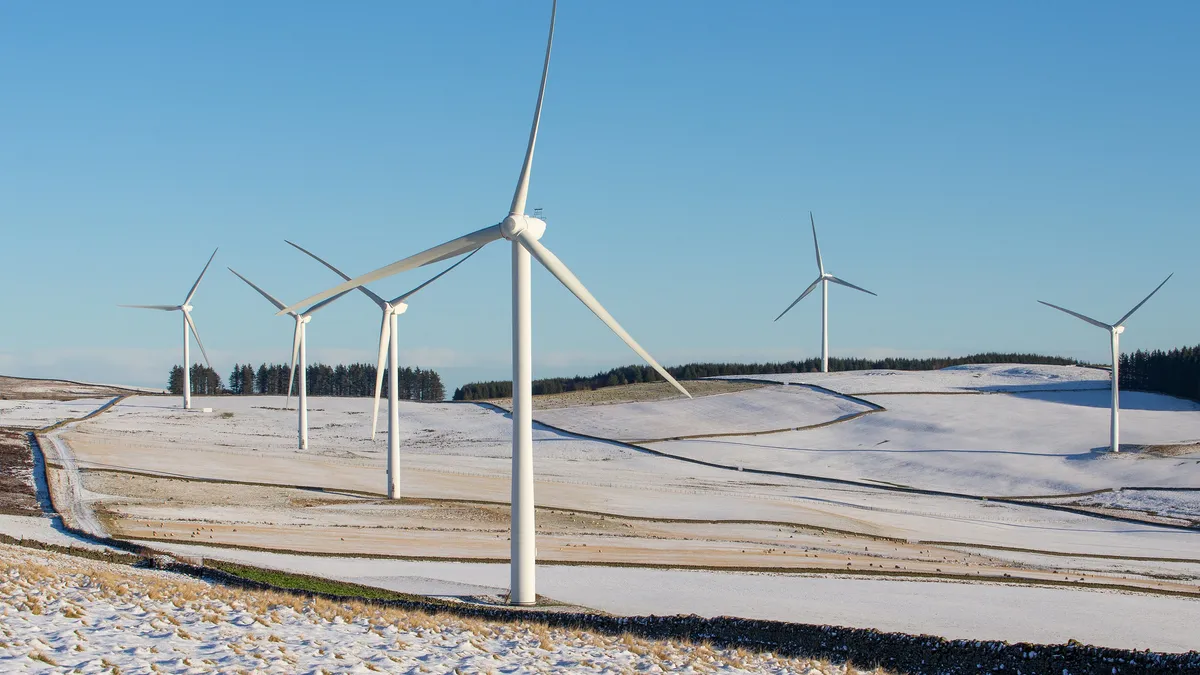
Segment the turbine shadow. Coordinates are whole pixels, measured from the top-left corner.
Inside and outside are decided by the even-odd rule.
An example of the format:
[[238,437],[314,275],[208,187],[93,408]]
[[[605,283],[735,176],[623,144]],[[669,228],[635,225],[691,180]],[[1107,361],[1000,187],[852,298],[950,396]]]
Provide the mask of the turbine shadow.
[[[1111,408],[1111,390],[1107,387],[1101,388],[1063,389],[1053,384],[1015,388],[995,387],[981,387],[979,391],[1008,393],[1019,398],[1069,405],[1098,408]],[[1138,391],[1120,391],[1121,409],[1166,412],[1181,412],[1200,411],[1200,403],[1163,394]]]

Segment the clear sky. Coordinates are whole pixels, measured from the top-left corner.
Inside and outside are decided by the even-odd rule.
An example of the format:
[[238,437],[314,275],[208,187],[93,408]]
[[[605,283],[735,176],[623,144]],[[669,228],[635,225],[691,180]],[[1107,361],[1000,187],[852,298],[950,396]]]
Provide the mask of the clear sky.
[[[835,286],[831,291],[831,342],[834,355],[941,355],[993,350],[1053,353],[1106,362],[1108,342],[1102,331],[1035,303],[1040,298],[1113,322],[1173,270],[1176,277],[1130,321],[1123,347],[1160,348],[1200,342],[1200,134],[1197,130],[1200,4],[1193,2],[659,2],[563,0],[530,197],[550,221],[544,241],[659,361],[792,359],[819,354],[819,296],[809,297],[776,324],[771,321],[816,275],[806,213],[815,212],[828,271],[879,293],[877,299]],[[117,303],[180,303],[214,246],[221,248],[193,303],[202,338],[223,375],[235,361],[284,361],[290,348],[291,324],[224,268],[229,265],[288,302],[332,285],[338,279],[282,242],[293,238],[356,275],[504,218],[514,188],[535,98],[550,2],[448,2],[5,3],[0,14],[0,373],[160,385],[180,354],[178,315],[116,308]],[[416,297],[399,325],[403,361],[441,370],[448,385],[509,374],[509,252],[499,241]],[[639,359],[549,275],[534,271],[535,376],[587,373]],[[367,298],[353,294],[324,310],[309,326],[313,360],[373,360],[379,315]],[[376,284],[383,295],[399,295],[436,271],[430,267]]]

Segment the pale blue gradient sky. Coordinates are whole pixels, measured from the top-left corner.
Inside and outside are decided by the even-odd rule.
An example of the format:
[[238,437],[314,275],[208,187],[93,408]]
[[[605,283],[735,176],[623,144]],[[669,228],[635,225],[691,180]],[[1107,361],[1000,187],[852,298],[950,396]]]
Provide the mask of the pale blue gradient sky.
[[[815,276],[806,212],[815,211],[828,270],[880,294],[877,299],[840,288],[831,290],[831,337],[834,355],[922,355],[1020,349],[1106,361],[1107,338],[1096,329],[1035,303],[1042,298],[1111,322],[1174,270],[1177,277],[1131,321],[1122,344],[1129,349],[1200,342],[1200,275],[1194,262],[1200,247],[1200,136],[1197,132],[1200,6],[1190,2],[837,3],[597,2],[563,0],[530,199],[551,221],[544,242],[565,261],[636,338],[663,362],[803,358],[819,353],[819,299],[808,298],[777,324],[771,321]],[[116,303],[179,303],[214,246],[222,247],[193,304],[201,333],[222,374],[236,361],[285,360],[291,325],[224,268],[232,266],[287,302],[332,285],[336,278],[282,243],[290,237],[358,274],[500,219],[506,212],[529,129],[549,2],[376,3],[7,3],[0,11],[0,230],[3,234],[0,372],[158,385],[179,351],[175,316],[118,309]],[[404,360],[444,371],[448,384],[509,373],[508,250],[498,242],[416,298],[400,323]],[[638,359],[546,273],[534,274],[535,376],[586,373]],[[351,295],[316,317],[309,331],[313,359],[372,361],[379,320],[369,300]],[[424,279],[419,271],[378,284],[380,294],[396,295]]]

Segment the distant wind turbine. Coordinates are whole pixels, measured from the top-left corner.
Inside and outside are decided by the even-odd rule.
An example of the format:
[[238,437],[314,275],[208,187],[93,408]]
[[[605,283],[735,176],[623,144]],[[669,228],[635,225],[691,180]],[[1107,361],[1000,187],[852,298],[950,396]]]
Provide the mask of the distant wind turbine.
[[1059,310],[1109,332],[1111,337],[1111,356],[1112,360],[1111,375],[1110,450],[1115,453],[1120,451],[1119,436],[1119,367],[1120,349],[1119,342],[1120,336],[1124,331],[1124,323],[1164,285],[1173,276],[1173,272],[1147,296],[1114,324],[1107,324],[1078,313],[1050,303],[1038,300],[1040,303]]
[[513,395],[512,404],[513,435],[510,528],[510,603],[520,605],[535,605],[535,525],[532,438],[532,377],[530,255],[534,258],[667,381],[685,395],[691,396],[662,366],[627,333],[561,261],[539,241],[546,229],[546,221],[525,214],[529,182],[546,83],[554,28],[556,4],[552,12],[540,87],[524,160],[508,215],[500,222],[396,262],[306,299],[299,304],[318,301],[331,295],[411,269],[462,255],[502,238],[510,241],[512,254],[512,334]]
[[[385,355],[387,360],[389,405],[387,471],[388,499],[400,499],[399,431],[398,388],[398,351],[397,322],[398,316],[408,310],[406,300],[474,255],[476,250],[414,289],[390,301],[384,299],[363,285],[357,288],[379,306],[383,314],[378,352],[371,439],[375,440],[384,366]],[[321,263],[347,281],[351,278],[339,269],[310,251],[292,242],[286,242]]]
[[813,283],[774,320],[777,321],[799,302],[816,288],[819,283],[822,287],[822,372],[828,372],[828,360],[829,356],[828,341],[828,291],[830,282],[838,284],[876,296],[875,293],[845,281],[825,272],[819,247],[815,225],[815,221],[810,211],[810,216],[819,275]]
[[200,282],[216,254],[218,249],[214,249],[213,253],[187,295],[183,303],[179,305],[117,305],[121,307],[150,309],[165,311],[181,311],[183,319],[183,409],[191,409],[190,372],[190,344],[189,331],[194,335],[209,368],[212,367],[193,320],[190,314],[193,308],[190,303],[194,296]]
[[[341,293],[316,304],[303,312],[288,311],[295,321],[291,364],[287,392],[285,398],[285,408],[289,400],[297,367],[297,357],[299,360],[298,407],[298,448],[305,451],[308,447],[307,400],[306,371],[306,327],[315,312],[337,300],[346,293]],[[227,268],[235,275],[259,293],[278,309],[286,309],[284,304],[261,288],[231,268]]]

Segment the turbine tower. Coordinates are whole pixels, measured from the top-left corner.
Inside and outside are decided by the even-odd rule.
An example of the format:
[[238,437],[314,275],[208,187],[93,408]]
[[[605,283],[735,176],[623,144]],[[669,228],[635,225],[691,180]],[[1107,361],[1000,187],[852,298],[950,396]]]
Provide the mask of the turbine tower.
[[183,320],[183,409],[191,409],[190,372],[190,346],[189,329],[196,340],[205,358],[205,362],[211,370],[212,367],[193,320],[190,314],[193,308],[190,303],[194,296],[200,282],[216,254],[218,249],[214,249],[213,253],[187,295],[183,303],[179,305],[118,305],[119,307],[148,309],[164,311],[181,311]]
[[810,216],[819,275],[813,283],[774,320],[777,321],[799,302],[816,288],[819,283],[822,287],[822,363],[821,372],[828,372],[829,351],[828,346],[828,297],[829,283],[835,283],[876,296],[873,292],[849,283],[830,274],[826,273],[824,269],[815,227],[815,221],[810,211]]
[[[290,400],[293,380],[296,374],[297,358],[299,356],[298,417],[298,447],[302,450],[308,449],[307,400],[306,365],[306,327],[315,312],[333,302],[346,293],[342,293],[317,303],[304,312],[288,311],[295,321],[291,365],[287,393],[285,399],[285,408]],[[231,268],[227,268],[235,275],[259,293],[278,309],[283,310],[285,305],[267,292]]]
[[[385,357],[387,358],[389,407],[387,468],[388,499],[400,499],[398,384],[398,351],[397,322],[398,316],[408,310],[406,300],[474,255],[474,250],[470,254],[412,290],[390,301],[384,299],[364,286],[357,288],[379,306],[382,312],[382,320],[378,354],[371,438],[375,440]],[[347,281],[350,277],[317,255],[290,241],[284,241],[318,261]]]
[[1038,300],[1040,303],[1059,310],[1109,332],[1111,339],[1111,356],[1112,360],[1111,375],[1110,451],[1116,453],[1120,451],[1119,436],[1119,368],[1120,348],[1119,344],[1120,336],[1124,331],[1124,323],[1164,285],[1173,276],[1173,272],[1146,297],[1114,324],[1107,324],[1078,313],[1050,303]]
[[541,82],[526,151],[508,215],[499,223],[481,229],[346,282],[309,298],[300,303],[314,302],[338,293],[414,268],[458,256],[500,239],[511,241],[512,287],[513,443],[512,462],[510,603],[530,606],[536,602],[535,576],[534,499],[533,493],[530,256],[535,259],[666,380],[690,398],[686,390],[626,332],[561,261],[539,241],[546,229],[546,221],[525,215],[528,188],[550,59],[556,9],[556,3],[552,10]]

